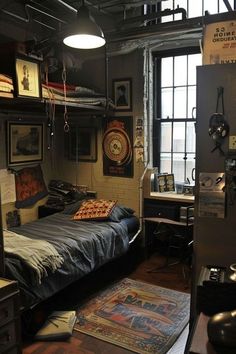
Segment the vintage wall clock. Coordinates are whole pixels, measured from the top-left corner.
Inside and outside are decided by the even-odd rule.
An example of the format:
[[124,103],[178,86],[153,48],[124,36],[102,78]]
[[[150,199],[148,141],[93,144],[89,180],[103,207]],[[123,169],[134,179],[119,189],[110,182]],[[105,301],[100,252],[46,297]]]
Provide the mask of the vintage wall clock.
[[133,139],[132,132],[133,124],[132,117],[127,117],[124,116],[120,117],[109,118],[105,123],[104,126],[104,133],[102,142],[103,152],[103,169],[104,175],[126,177],[133,177]]
[[113,129],[108,129],[104,135],[103,140],[103,150],[108,159],[109,159],[114,162],[118,165],[122,165],[128,162],[132,156],[132,152],[130,140],[128,136],[124,130],[117,128]]

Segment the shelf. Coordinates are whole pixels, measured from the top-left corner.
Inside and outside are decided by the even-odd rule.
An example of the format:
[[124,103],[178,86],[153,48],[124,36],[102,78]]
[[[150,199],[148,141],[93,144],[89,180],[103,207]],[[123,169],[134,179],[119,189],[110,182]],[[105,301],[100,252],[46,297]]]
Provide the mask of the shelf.
[[[18,98],[10,98],[0,97],[0,112],[8,112],[6,113],[15,112],[36,112],[34,111],[41,112],[45,112],[46,103],[48,103],[51,101],[49,99],[45,99],[39,100],[41,99]],[[61,107],[61,111],[65,107],[65,103],[67,108],[71,108],[71,110],[80,109],[78,110],[86,111],[107,112],[108,110],[106,107],[97,105],[82,104],[73,102],[66,101],[54,100],[53,102],[56,106]]]

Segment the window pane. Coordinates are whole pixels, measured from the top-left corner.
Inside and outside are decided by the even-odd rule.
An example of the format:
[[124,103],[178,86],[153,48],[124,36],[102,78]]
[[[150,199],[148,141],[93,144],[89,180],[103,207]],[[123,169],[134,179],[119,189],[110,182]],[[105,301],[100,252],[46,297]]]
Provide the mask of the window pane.
[[160,160],[160,173],[171,173],[171,154],[169,154],[161,153]]
[[174,118],[186,118],[186,89],[185,87],[183,88],[182,87],[174,89]]
[[174,155],[173,153],[173,170],[175,181],[184,181],[184,164],[185,166],[184,154],[179,154],[175,153]]
[[196,83],[196,67],[202,64],[202,56],[203,55],[199,54],[188,55],[188,84],[191,85],[195,85]]
[[161,64],[161,85],[162,87],[173,86],[173,57],[166,57],[168,58],[163,58]]
[[185,70],[183,69],[187,67],[187,56],[185,55],[183,56],[176,56],[174,59],[174,86],[186,85],[187,83],[187,70]]
[[[177,8],[177,4],[180,8],[184,8],[187,12],[187,0],[175,0],[175,8]],[[174,15],[174,20],[180,20],[182,19],[182,15],[181,13],[179,14]]]
[[[161,5],[161,7],[162,11],[166,9],[171,9],[172,11],[173,7],[173,0],[166,0],[168,1],[164,1]],[[173,15],[169,15],[171,16],[164,16],[161,18],[161,22],[168,22],[173,21]]]
[[196,86],[192,86],[188,87],[188,117],[188,118],[192,118],[192,110],[195,106],[196,108]]
[[203,13],[202,8],[202,1],[199,0],[195,1],[191,1],[193,0],[189,1],[189,16],[187,17],[191,18],[194,17],[202,16]]
[[173,152],[184,152],[185,150],[185,124],[184,122],[180,122],[178,123],[174,123],[173,134]]
[[186,151],[189,152],[195,153],[196,145],[196,138],[195,127],[195,123],[193,122],[189,122],[187,123],[186,134]]
[[172,118],[173,106],[173,89],[171,88],[167,88],[169,89],[162,89],[162,100],[161,98],[162,104],[162,108],[161,117],[165,119],[166,118]]
[[171,135],[172,127],[171,123],[161,123],[161,151],[164,152],[171,152]]
[[191,184],[193,183],[194,185],[194,182],[192,178],[192,176],[195,180],[195,171],[193,171],[193,168],[195,168],[195,155],[193,154],[189,154],[187,155],[186,166],[186,179],[188,178]]
[[[187,15],[188,18],[199,17],[203,15],[204,15],[204,11],[208,10],[210,14],[218,13],[218,9],[220,13],[221,12],[228,12],[223,0],[187,0],[175,0],[174,3],[174,7],[173,5],[173,1],[171,0],[167,0],[169,1],[162,1],[161,6],[162,10],[166,9],[170,9],[172,10],[178,7],[176,6],[182,7],[188,12]],[[167,22],[175,20],[181,19],[181,14],[177,14],[173,16],[172,15],[170,16],[162,17],[162,22]],[[234,0],[229,0],[230,6],[231,4],[232,9],[234,9]],[[188,3],[189,8],[187,10],[187,1]],[[218,8],[219,5],[219,10]]]
[[[219,11],[222,12],[226,12],[228,11],[223,1],[220,1],[219,5],[220,5],[219,7]],[[230,6],[231,4],[232,9],[234,9],[234,0],[229,0]]]
[[204,7],[203,11],[206,12],[204,11],[209,11],[210,14],[213,14],[218,13],[218,1],[216,0],[212,1],[214,0],[204,0]]

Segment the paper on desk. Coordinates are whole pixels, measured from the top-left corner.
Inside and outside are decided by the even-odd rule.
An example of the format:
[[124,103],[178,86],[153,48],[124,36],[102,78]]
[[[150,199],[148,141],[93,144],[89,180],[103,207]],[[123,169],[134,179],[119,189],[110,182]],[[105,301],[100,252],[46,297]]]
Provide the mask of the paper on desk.
[[1,196],[1,203],[4,204],[15,202],[16,198],[15,181],[15,175],[10,172],[6,169],[0,169],[0,176]]

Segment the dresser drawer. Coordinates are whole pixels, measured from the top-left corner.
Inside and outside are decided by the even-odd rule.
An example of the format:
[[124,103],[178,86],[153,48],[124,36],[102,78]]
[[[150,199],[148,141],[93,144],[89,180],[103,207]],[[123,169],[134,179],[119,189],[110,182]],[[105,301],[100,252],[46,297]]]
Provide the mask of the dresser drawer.
[[6,325],[0,329],[0,353],[3,353],[8,350],[12,346],[16,343],[16,333],[15,322],[10,322],[10,323]]
[[0,303],[0,323],[2,327],[5,323],[6,323],[12,320],[14,316],[14,303],[12,299],[10,299],[5,301],[4,301]]

